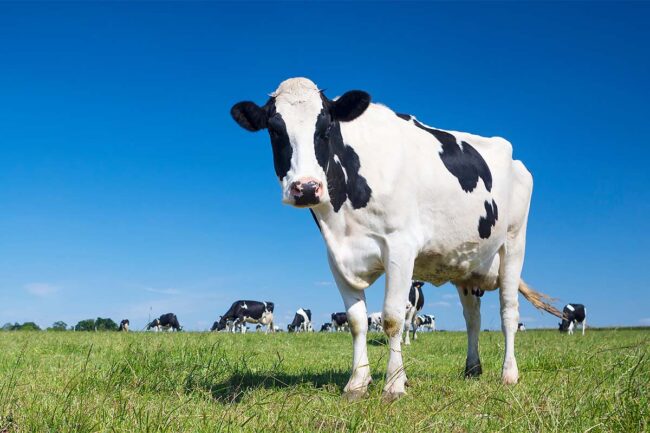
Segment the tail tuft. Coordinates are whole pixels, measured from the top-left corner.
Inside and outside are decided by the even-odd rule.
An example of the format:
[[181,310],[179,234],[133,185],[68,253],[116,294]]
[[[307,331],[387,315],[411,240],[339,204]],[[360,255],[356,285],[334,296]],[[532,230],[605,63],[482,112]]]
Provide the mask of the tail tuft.
[[519,288],[519,292],[531,303],[538,309],[545,311],[561,319],[564,315],[559,310],[548,303],[557,300],[542,293],[536,291],[531,288],[522,280],[520,280]]

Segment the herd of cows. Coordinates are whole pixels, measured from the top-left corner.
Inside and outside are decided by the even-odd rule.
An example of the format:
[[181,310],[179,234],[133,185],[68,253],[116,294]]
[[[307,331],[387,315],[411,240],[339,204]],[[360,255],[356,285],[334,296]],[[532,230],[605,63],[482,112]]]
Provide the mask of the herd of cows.
[[[245,333],[248,329],[246,324],[256,324],[256,332],[262,329],[266,332],[284,332],[274,324],[274,303],[245,300],[238,300],[232,304],[228,311],[213,324],[210,331],[220,331],[236,333]],[[413,281],[409,293],[404,324],[403,340],[406,345],[410,345],[409,327],[412,333],[412,338],[417,340],[417,333],[419,329],[432,331],[436,330],[435,316],[427,314],[419,315],[424,305],[424,294],[422,290],[424,283],[420,281]],[[567,304],[564,308],[562,321],[559,325],[559,331],[571,334],[576,326],[580,324],[584,336],[586,325],[586,310],[583,304]],[[291,323],[287,325],[287,331],[298,333],[315,331],[312,320],[312,314],[310,309],[298,308]],[[155,319],[146,326],[146,330],[161,331],[181,331],[182,328],[177,317],[174,313],[166,313]],[[334,332],[349,331],[348,317],[346,312],[331,313],[331,322],[324,323],[320,328],[320,332]],[[369,331],[383,332],[382,312],[368,314],[367,323]],[[128,332],[130,323],[128,319],[120,321],[119,330]],[[525,331],[525,324],[518,322],[518,331]]]

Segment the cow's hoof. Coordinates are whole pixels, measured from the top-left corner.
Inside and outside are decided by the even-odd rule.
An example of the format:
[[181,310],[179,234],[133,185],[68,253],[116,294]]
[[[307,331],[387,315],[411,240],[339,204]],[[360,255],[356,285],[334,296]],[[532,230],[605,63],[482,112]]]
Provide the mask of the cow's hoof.
[[482,373],[482,367],[480,363],[473,365],[466,365],[465,372],[465,377],[468,378],[478,378]]
[[505,385],[514,385],[518,383],[518,373],[517,371],[511,372],[506,372],[504,371],[502,375],[502,383]]
[[342,398],[348,402],[353,402],[361,400],[367,398],[369,394],[367,390],[365,389],[359,389],[357,390],[347,391],[342,394]]
[[405,393],[407,392],[391,392],[383,391],[382,396],[382,401],[385,403],[391,403],[398,400],[407,394]]

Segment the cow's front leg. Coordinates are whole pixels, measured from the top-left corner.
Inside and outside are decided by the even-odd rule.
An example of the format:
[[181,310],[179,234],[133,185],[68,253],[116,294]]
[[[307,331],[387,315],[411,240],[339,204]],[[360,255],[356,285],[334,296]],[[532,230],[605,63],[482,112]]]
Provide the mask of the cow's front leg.
[[367,395],[367,388],[372,379],[371,376],[367,352],[367,344],[366,339],[368,326],[367,321],[367,311],[364,291],[355,289],[349,286],[345,280],[339,276],[337,271],[333,270],[336,282],[342,297],[346,309],[348,322],[353,339],[353,363],[351,376],[347,384],[344,389],[344,397],[351,401],[360,399]]
[[413,259],[409,257],[398,260],[391,258],[384,261],[389,264],[386,268],[386,284],[382,318],[382,322],[385,334],[388,336],[390,349],[383,395],[384,400],[389,402],[397,399],[406,394],[405,388],[407,380],[401,352],[401,335],[404,329],[405,313],[410,288],[413,269]]
[[480,298],[472,294],[471,290],[465,288],[457,287],[461,303],[463,307],[463,313],[466,323],[468,345],[465,370],[465,377],[476,377],[482,374],[482,369],[479,354],[479,350],[478,346],[481,322],[480,303]]

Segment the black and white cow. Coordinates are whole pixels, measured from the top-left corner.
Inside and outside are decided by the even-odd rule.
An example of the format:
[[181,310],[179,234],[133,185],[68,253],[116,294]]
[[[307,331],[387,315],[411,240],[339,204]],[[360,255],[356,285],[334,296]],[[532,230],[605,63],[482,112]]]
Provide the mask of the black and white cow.
[[520,332],[524,332],[526,331],[526,327],[525,327],[524,323],[520,322],[519,324],[518,322],[518,329],[516,329]]
[[119,329],[117,330],[121,331],[128,332],[129,330],[130,323],[128,319],[125,319],[120,322]]
[[331,332],[332,328],[332,324],[329,322],[327,322],[322,325],[320,329],[320,332]]
[[416,317],[415,324],[416,329],[427,329],[431,331],[435,331],[436,327],[435,320],[435,316],[426,314],[424,315],[419,315]]
[[561,316],[559,312],[541,301],[541,295],[523,283],[520,276],[524,258],[527,218],[532,189],[532,177],[521,162],[512,159],[512,144],[499,137],[488,138],[426,126],[411,115],[396,114],[384,105],[370,103],[370,94],[353,89],[334,100],[329,99],[313,82],[305,78],[291,78],[282,83],[263,106],[247,101],[234,104],[230,114],[240,126],[250,131],[268,130],[273,151],[275,172],[280,183],[283,203],[302,208],[309,208],[326,244],[329,264],[345,305],[354,342],[352,376],[343,390],[350,399],[365,395],[371,378],[366,345],[367,323],[365,289],[385,272],[386,278],[382,326],[389,339],[389,353],[384,392],[385,399],[391,400],[405,394],[406,377],[401,354],[401,338],[411,280],[417,279],[440,285],[450,281],[457,286],[468,330],[467,375],[479,375],[481,371],[478,349],[480,325],[480,301],[478,296],[487,290],[500,290],[502,328],[505,335],[505,354],[501,380],[507,384],[517,383],[519,375],[513,346],[518,320],[518,292],[536,305]]
[[348,321],[348,317],[346,312],[331,313],[331,324],[333,331],[338,332],[344,331],[348,331],[349,326]]
[[296,313],[291,324],[288,325],[287,330],[290,332],[312,332],[311,310],[307,309],[299,308]]
[[406,313],[404,325],[405,327],[403,335],[405,345],[410,345],[410,342],[408,328],[411,327],[413,332],[413,339],[417,340],[417,326],[415,322],[417,313],[422,310],[424,303],[424,297],[422,289],[424,282],[420,281],[413,281],[409,293],[408,302],[406,306]]
[[219,321],[213,324],[212,331],[230,330],[234,327],[239,329],[244,333],[245,323],[251,323],[260,324],[266,326],[266,332],[274,332],[273,319],[274,303],[270,302],[263,302],[247,300],[238,300],[232,304],[228,311],[224,315],[220,317]]
[[181,327],[178,320],[176,315],[172,313],[166,313],[155,319],[147,325],[147,330],[153,329],[156,331],[166,330],[173,331],[180,331]]
[[583,304],[569,303],[563,309],[563,313],[562,322],[558,324],[560,332],[568,332],[569,335],[573,334],[573,331],[577,324],[581,324],[582,328],[582,335],[585,336],[586,320],[586,309]]
[[380,332],[383,330],[382,327],[382,320],[381,313],[379,312],[374,312],[376,313],[371,313],[368,317],[368,330]]

